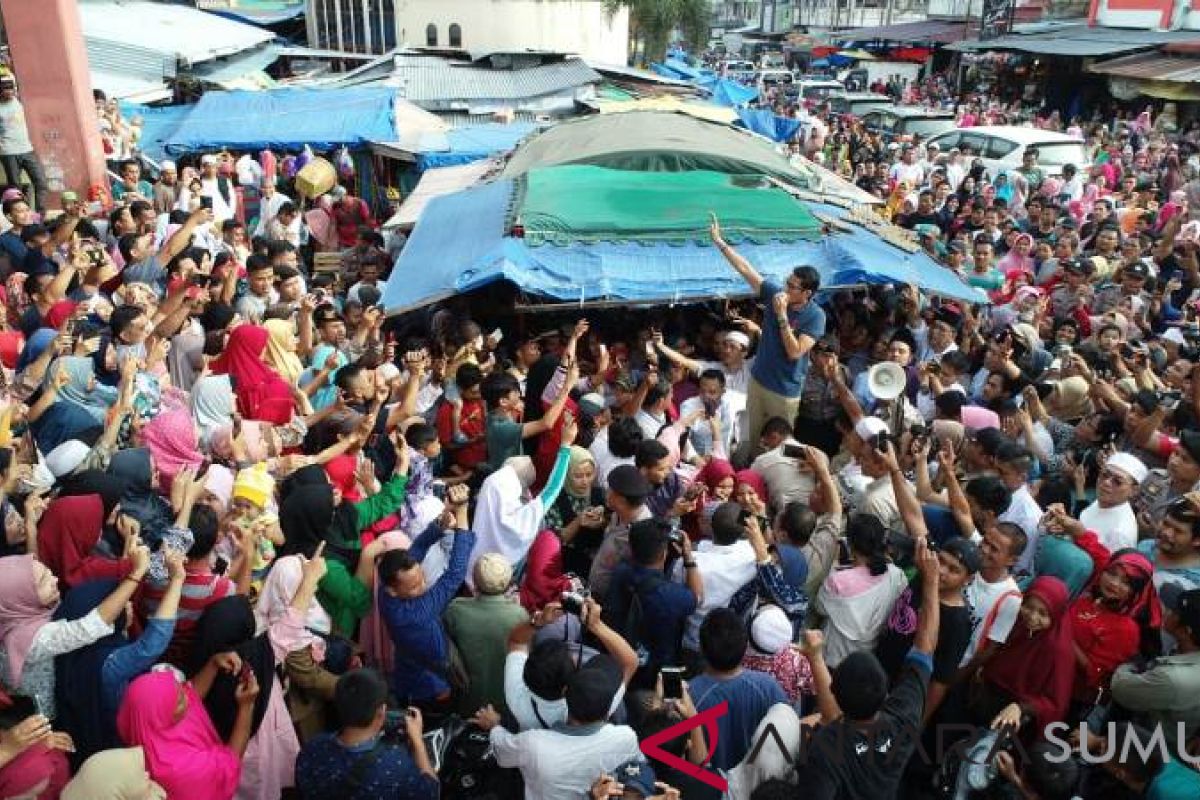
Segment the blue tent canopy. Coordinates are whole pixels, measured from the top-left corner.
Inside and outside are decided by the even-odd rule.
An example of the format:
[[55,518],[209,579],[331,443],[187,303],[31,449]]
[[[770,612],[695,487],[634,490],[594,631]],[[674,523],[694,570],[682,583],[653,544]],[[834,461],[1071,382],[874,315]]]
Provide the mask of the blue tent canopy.
[[[388,313],[399,313],[502,280],[509,280],[529,295],[565,302],[698,302],[709,298],[748,296],[748,287],[714,247],[700,243],[682,245],[588,244],[529,248],[522,239],[508,236],[508,215],[515,188],[513,180],[500,180],[430,201],[395,266],[382,298]],[[739,246],[739,250],[765,275],[781,280],[798,264],[809,263],[819,270],[823,287],[834,287],[878,283],[915,283],[932,294],[972,302],[986,302],[986,297],[921,252],[907,253],[861,227],[852,226],[852,231],[824,237],[817,241]],[[839,219],[847,212],[832,205],[810,204],[811,209]]]
[[142,131],[139,141],[139,147],[147,157],[157,162],[168,158],[165,145],[193,109],[193,105],[155,107],[121,103],[121,110],[126,119],[139,115],[143,119]]
[[785,142],[794,137],[801,127],[801,120],[778,116],[767,109],[756,109],[740,108],[737,113],[742,124],[749,130],[778,142]]
[[423,150],[417,154],[417,165],[420,170],[464,164],[486,158],[512,149],[523,139],[539,128],[534,123],[513,123],[509,124],[489,124],[465,127],[449,131],[444,135],[449,147],[445,150],[433,149]]
[[735,81],[719,78],[711,88],[713,101],[721,105],[732,107],[742,107],[759,96],[757,88],[746,86]]
[[356,87],[339,89],[288,88],[266,91],[209,92],[204,95],[165,143],[167,153],[180,153],[223,148],[257,150],[266,148],[299,149],[306,144],[318,149],[330,149],[341,145],[354,146],[397,140],[394,88],[386,87]]

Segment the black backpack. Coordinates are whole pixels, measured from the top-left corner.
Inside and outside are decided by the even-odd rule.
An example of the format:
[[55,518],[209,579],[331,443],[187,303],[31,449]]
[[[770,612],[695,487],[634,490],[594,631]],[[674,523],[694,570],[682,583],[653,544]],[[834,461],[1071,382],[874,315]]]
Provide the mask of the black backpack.
[[524,796],[524,786],[519,769],[501,768],[496,761],[488,733],[470,723],[452,739],[445,753],[440,773],[442,788],[442,800],[503,800],[518,799]]

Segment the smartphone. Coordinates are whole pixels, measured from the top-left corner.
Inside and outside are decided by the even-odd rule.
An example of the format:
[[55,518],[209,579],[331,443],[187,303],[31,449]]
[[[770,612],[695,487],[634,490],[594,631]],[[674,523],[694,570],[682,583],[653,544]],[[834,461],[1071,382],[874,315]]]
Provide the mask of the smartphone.
[[200,205],[201,208],[207,210],[213,210],[213,197],[206,195],[201,195],[199,199]]
[[886,433],[880,433],[875,436],[874,446],[877,451],[881,453],[886,453],[889,439],[889,435]]
[[242,661],[240,671],[238,677],[238,683],[246,682],[252,674],[252,669],[249,663],[245,661]]
[[791,444],[783,444],[782,455],[786,458],[793,458],[802,461],[806,460],[805,452],[802,446]]
[[680,700],[683,696],[683,681],[684,669],[681,667],[667,667],[665,666],[660,669],[662,679],[664,699],[673,700]]
[[493,342],[498,344],[503,338],[503,331],[498,327],[489,334],[489,337]]
[[431,493],[436,498],[443,501],[446,499],[447,491],[447,485],[442,481],[434,481],[431,485]]
[[740,527],[745,527],[747,524],[751,516],[751,512],[748,510],[742,510],[739,514],[738,523]]
[[700,496],[703,491],[703,486],[697,482],[689,485],[683,495],[684,499],[689,501],[694,500]]

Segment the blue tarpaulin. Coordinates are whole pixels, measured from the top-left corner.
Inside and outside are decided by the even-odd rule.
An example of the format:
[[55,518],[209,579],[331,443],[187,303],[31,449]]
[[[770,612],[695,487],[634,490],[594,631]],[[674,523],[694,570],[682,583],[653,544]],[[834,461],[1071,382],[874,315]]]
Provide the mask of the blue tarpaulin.
[[740,120],[747,129],[778,142],[786,142],[793,138],[800,129],[802,124],[799,120],[775,115],[772,111],[765,109],[756,109],[740,108],[737,112]]
[[417,165],[419,170],[465,164],[511,150],[523,139],[539,128],[534,123],[513,123],[509,124],[487,124],[454,129],[444,134],[450,148],[443,150],[439,149],[423,150],[417,154]]
[[193,109],[192,105],[155,107],[121,103],[121,112],[127,120],[139,115],[143,121],[139,145],[142,152],[149,158],[157,162],[169,158],[164,146]]
[[757,98],[759,93],[757,88],[746,86],[735,81],[719,78],[711,88],[713,101],[721,105],[732,107],[740,107]]
[[[671,303],[750,295],[749,288],[714,247],[705,245],[577,244],[548,248],[528,248],[522,239],[508,236],[509,212],[516,186],[507,178],[430,201],[395,266],[382,299],[388,313],[399,313],[506,279],[531,296],[566,302]],[[915,283],[934,295],[973,302],[985,302],[987,298],[922,252],[909,253],[854,225],[851,232],[830,235],[814,241],[739,246],[739,251],[763,274],[782,281],[797,264],[811,264],[819,270],[824,288],[877,283]],[[809,204],[810,209],[836,218],[845,217],[845,210],[825,204]]]
[[359,146],[373,142],[387,142],[398,140],[394,107],[396,89],[387,87],[358,87],[337,89],[288,88],[265,91],[208,92],[204,95],[166,142],[166,149],[170,154],[227,148],[247,150],[273,149],[298,150],[306,144],[323,151],[342,145]]

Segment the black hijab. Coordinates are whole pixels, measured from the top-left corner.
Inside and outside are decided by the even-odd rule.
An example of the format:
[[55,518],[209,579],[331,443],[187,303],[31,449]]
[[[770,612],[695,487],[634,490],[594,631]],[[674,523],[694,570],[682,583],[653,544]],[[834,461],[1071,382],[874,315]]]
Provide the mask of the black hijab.
[[[243,595],[230,595],[208,606],[198,621],[187,671],[189,677],[195,676],[214,654],[235,651],[244,663],[254,671],[260,690],[253,709],[251,736],[257,733],[265,714],[276,675],[274,653],[266,633],[256,636],[256,622],[248,599]],[[204,704],[221,739],[228,740],[237,716],[236,688],[240,676],[220,672],[204,700]]]
[[[55,695],[58,714],[55,725],[71,735],[76,751],[69,757],[76,768],[91,755],[104,750],[123,746],[116,730],[117,707],[105,708],[101,677],[103,665],[115,651],[130,644],[125,634],[125,613],[114,623],[114,632],[85,647],[55,657]],[[118,583],[114,581],[92,581],[75,586],[65,596],[53,615],[55,620],[76,620],[85,617],[116,589]]]
[[126,488],[126,482],[122,477],[97,469],[89,469],[66,477],[60,481],[58,496],[80,496],[94,494],[99,495],[103,503],[105,520],[121,500]]

